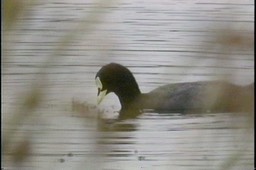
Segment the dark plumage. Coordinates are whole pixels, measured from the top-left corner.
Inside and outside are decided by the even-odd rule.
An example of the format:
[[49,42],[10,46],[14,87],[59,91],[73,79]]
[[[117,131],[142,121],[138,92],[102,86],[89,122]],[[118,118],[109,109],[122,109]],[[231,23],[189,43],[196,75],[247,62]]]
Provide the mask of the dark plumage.
[[98,87],[98,91],[99,103],[104,96],[113,91],[118,97],[122,106],[120,113],[130,112],[135,112],[144,109],[153,109],[159,112],[204,112],[209,111],[213,112],[230,111],[247,111],[252,109],[253,105],[253,93],[254,89],[252,85],[242,87],[223,81],[202,81],[198,82],[176,83],[162,86],[148,93],[141,93],[138,85],[132,73],[125,67],[119,64],[114,63],[110,63],[101,68],[96,75],[96,83]]

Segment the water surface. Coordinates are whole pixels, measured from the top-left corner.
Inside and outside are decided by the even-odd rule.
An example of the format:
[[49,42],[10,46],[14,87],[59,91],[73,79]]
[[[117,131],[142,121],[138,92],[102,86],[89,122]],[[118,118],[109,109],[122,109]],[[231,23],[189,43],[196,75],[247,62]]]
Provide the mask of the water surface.
[[[95,74],[103,65],[113,61],[127,66],[134,74],[142,91],[147,92],[167,83],[207,80],[225,78],[237,84],[245,85],[254,82],[254,62],[252,42],[254,20],[253,16],[254,2],[238,0],[234,1],[177,1],[145,1],[133,0],[128,2],[120,1],[114,1],[98,9],[97,15],[93,15],[96,5],[93,1],[65,1],[52,0],[50,1],[37,1],[36,5],[27,9],[28,14],[20,17],[15,27],[7,33],[11,37],[6,41],[3,74],[2,116],[4,132],[13,132],[14,127],[19,127],[12,139],[14,148],[25,140],[30,142],[30,156],[17,166],[12,163],[12,151],[8,152],[4,156],[3,162],[6,169],[18,166],[28,169],[103,169],[108,170],[127,169],[167,169],[186,170],[223,169],[248,170],[253,168],[253,119],[245,114],[221,113],[215,114],[211,113],[187,115],[177,114],[162,114],[151,112],[147,112],[134,119],[115,122],[120,106],[118,99],[114,94],[109,94],[100,106],[96,106],[96,97],[97,91],[94,81]],[[12,125],[9,121],[11,117],[17,113],[24,104],[24,98],[31,90],[36,79],[43,80],[35,86],[43,92],[43,98],[39,106],[17,126]],[[69,45],[57,52],[55,48],[60,48],[65,36],[71,34]],[[104,114],[105,120],[97,119],[98,114]],[[48,61],[45,68],[44,63]]]

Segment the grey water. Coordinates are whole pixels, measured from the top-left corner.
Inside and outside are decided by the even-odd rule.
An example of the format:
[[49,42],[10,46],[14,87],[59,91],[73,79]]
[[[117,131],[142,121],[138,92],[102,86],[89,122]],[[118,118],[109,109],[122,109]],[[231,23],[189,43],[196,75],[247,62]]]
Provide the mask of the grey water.
[[[191,115],[146,112],[134,119],[119,121],[114,121],[120,108],[119,102],[115,94],[109,94],[100,106],[96,105],[96,99],[97,91],[94,80],[96,72],[105,64],[112,62],[120,63],[128,67],[133,73],[140,87],[142,92],[147,92],[167,83],[185,82],[225,78],[236,84],[245,85],[254,82],[254,54],[253,50],[254,22],[253,14],[254,10],[254,1],[246,0],[223,1],[155,0],[107,1],[100,5],[101,1],[63,0],[49,0],[47,1],[36,1],[26,9],[25,14],[19,17],[14,27],[4,33],[9,37],[4,43],[2,78],[2,128],[4,133],[12,132],[13,126],[17,128],[12,138],[13,152],[4,153],[2,161],[3,169],[59,169],[63,170],[76,169],[102,169],[106,170],[141,169],[209,170],[218,169],[251,170],[254,165],[254,141],[253,118],[246,114],[220,113],[190,114]],[[30,93],[35,85],[43,94],[39,106],[18,125],[14,126],[10,121],[19,111],[24,104],[24,97]],[[29,156],[19,165],[13,164],[13,156],[16,148],[23,140],[29,140],[30,144]],[[105,118],[99,119],[99,114]]]

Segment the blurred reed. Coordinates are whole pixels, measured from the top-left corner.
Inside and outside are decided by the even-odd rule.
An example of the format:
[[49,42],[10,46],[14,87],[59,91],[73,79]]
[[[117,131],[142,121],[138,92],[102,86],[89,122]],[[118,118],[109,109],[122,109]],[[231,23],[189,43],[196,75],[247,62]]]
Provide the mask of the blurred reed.
[[[74,39],[82,33],[86,35],[90,33],[98,23],[100,23],[103,17],[104,13],[105,7],[112,4],[114,1],[108,1],[100,0],[95,2],[95,6],[89,14],[84,17],[81,21],[73,30],[67,31],[65,35],[61,38],[58,44],[50,56],[46,58],[37,71],[38,72],[31,82],[31,87],[29,91],[21,96],[17,96],[18,99],[23,99],[23,103],[21,107],[13,107],[12,117],[7,119],[3,115],[3,139],[2,143],[3,153],[4,160],[3,165],[5,165],[5,155],[12,155],[13,162],[19,166],[21,162],[25,160],[30,156],[31,152],[31,147],[32,143],[26,134],[22,142],[21,140],[18,145],[14,145],[15,141],[13,138],[17,133],[19,129],[27,119],[34,114],[36,110],[40,107],[42,103],[46,93],[44,92],[42,87],[47,86],[48,78],[48,74],[43,74],[46,69],[51,69],[50,65],[61,60],[64,60],[63,51],[65,49],[70,45]],[[9,46],[8,42],[13,39],[17,39],[17,37],[12,36],[12,32],[15,31],[16,24],[19,22],[22,16],[29,15],[31,10],[35,7],[38,1],[31,1],[9,0],[3,2],[3,26],[4,24],[3,31],[3,63],[9,63],[6,61],[11,61],[12,59],[8,52],[6,50],[7,46],[9,49],[13,48]],[[5,72],[8,68],[8,64],[3,64],[2,71]],[[3,114],[8,115],[8,112]],[[87,22],[88,20],[94,22]],[[85,111],[83,108],[83,112]]]

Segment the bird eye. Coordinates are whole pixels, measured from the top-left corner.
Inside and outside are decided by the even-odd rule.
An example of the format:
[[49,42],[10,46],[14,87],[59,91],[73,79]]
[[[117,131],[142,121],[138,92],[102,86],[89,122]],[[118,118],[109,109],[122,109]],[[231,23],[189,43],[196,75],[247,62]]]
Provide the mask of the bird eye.
[[95,81],[96,83],[96,87],[97,85],[98,89],[102,90],[103,86],[101,82],[99,77],[96,77]]

